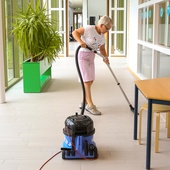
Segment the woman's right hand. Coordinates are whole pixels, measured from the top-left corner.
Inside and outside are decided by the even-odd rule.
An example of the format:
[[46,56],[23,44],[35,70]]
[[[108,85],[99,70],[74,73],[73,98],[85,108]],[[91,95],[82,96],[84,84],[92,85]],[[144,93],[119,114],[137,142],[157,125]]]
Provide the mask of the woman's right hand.
[[87,46],[85,42],[83,42],[80,44],[82,48],[86,48],[86,46]]

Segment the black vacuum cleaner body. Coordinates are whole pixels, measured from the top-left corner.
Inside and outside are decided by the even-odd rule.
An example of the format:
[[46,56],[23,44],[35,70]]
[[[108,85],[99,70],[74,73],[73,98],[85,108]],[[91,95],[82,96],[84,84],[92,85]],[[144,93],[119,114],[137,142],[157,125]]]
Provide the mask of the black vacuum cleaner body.
[[81,114],[76,113],[75,115],[70,116],[66,118],[65,123],[65,128],[63,129],[64,137],[64,142],[63,142],[61,150],[62,150],[62,158],[65,159],[93,159],[98,157],[98,153],[96,145],[94,141],[93,140],[93,135],[95,132],[93,121],[89,116],[85,115],[84,116],[85,104],[85,89],[83,81],[78,62],[78,53],[81,46],[79,46],[76,51],[76,55],[75,58],[77,70],[80,78],[83,92],[83,103],[81,111]]
[[65,137],[62,147],[62,158],[65,159],[86,159],[97,158],[98,156],[97,148],[95,143],[93,140],[93,134],[95,133],[95,129],[93,124],[93,120],[88,116],[84,115],[80,115],[76,114],[77,115],[69,116],[65,121],[65,127],[63,130]]

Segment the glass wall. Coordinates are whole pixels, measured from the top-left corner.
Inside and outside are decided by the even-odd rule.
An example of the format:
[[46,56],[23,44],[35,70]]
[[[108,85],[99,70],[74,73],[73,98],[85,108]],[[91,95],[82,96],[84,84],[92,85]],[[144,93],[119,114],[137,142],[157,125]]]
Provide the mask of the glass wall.
[[[17,11],[22,9],[23,7],[23,1],[21,0],[5,0],[4,7],[4,19],[5,17],[4,23],[5,37],[4,35],[5,47],[5,59],[4,57],[5,63],[5,79],[6,79],[5,83],[5,87],[8,88],[14,84],[15,82],[20,80],[22,76],[22,68],[23,54],[16,43],[14,38],[11,33],[12,25],[13,21],[13,17],[17,15],[16,14]],[[26,1],[25,3],[27,3]]]
[[139,45],[139,46],[138,50],[139,48],[140,61],[139,70],[140,74],[144,75],[146,78],[151,78],[152,76],[152,49],[145,47],[141,45]]
[[158,58],[158,67],[157,65],[158,69],[158,72],[157,77],[170,77],[170,65],[169,67],[170,61],[170,55],[165,54],[161,52],[157,52]]
[[158,26],[158,31],[162,33],[160,34],[159,35],[158,40],[158,44],[165,46],[170,47],[170,32],[169,34],[170,30],[170,1],[168,2],[162,2],[157,4],[157,7],[159,11],[159,14],[157,15],[158,19],[158,23],[157,28]]
[[15,40],[11,32],[12,28],[13,21],[13,17],[15,17],[17,16],[17,12],[23,9],[23,8],[27,8],[27,3],[30,2],[31,2],[34,7],[37,2],[37,0],[4,0],[2,4],[3,8],[4,24],[3,23],[4,37],[4,41],[5,47],[4,51],[5,71],[5,86],[7,90],[9,88],[22,78],[22,63],[24,59],[23,53],[22,50],[20,50],[18,45]]
[[139,17],[138,15],[139,21],[139,25],[138,50],[139,51],[138,56],[138,73],[143,76],[141,77],[148,78],[165,77],[170,76],[170,71],[169,67],[170,63],[170,12],[170,1],[164,0],[157,0],[145,1],[139,0]]
[[110,51],[110,55],[115,56],[125,56],[126,54],[126,1],[124,0],[110,0],[110,5],[111,5],[110,9],[110,13],[111,17],[112,18],[114,22],[113,24],[114,24],[111,30],[112,31],[109,31],[111,39],[110,37],[110,41],[109,43]]
[[170,47],[170,2],[169,0],[169,4],[167,8],[167,12],[168,24],[168,32],[167,30],[168,33],[167,40],[168,38],[167,42],[167,46]]
[[[24,60],[23,52],[20,49],[15,39],[11,33],[13,18],[17,16],[17,12],[19,11],[27,8],[27,3],[31,3],[34,8],[39,0],[4,0],[6,1],[2,1],[3,11],[3,17],[4,21],[3,25],[4,35],[4,45],[5,43],[4,49],[5,55],[4,53],[5,71],[5,85],[6,89],[10,88],[13,85],[20,80],[21,80],[23,75],[22,70],[22,64]],[[66,34],[64,20],[66,18],[64,13],[65,9],[65,0],[52,0],[48,1],[44,0],[41,0],[41,4],[46,3],[47,3],[48,7],[50,7],[49,13],[51,14],[52,19],[56,21],[53,25],[55,28],[60,34],[64,43],[65,41]],[[61,54],[65,54],[64,53],[65,48],[63,47]]]
[[[66,8],[65,0],[50,0],[46,3],[48,3],[49,13],[53,21],[55,21],[55,23],[53,25],[56,31],[59,32],[60,36],[62,37],[62,41],[65,42],[66,42],[66,37],[65,33],[66,28],[64,22],[65,24],[65,6]],[[64,47],[60,53],[60,55],[65,55],[65,53],[66,49]]]
[[158,22],[158,32],[159,32],[163,33],[159,35],[158,40],[158,44],[163,45],[165,44],[165,15],[166,7],[166,3],[165,2],[163,3],[158,4],[159,11],[158,18],[159,19]]
[[6,29],[5,27],[6,31],[6,55],[7,61],[6,59],[7,65],[7,77],[8,81],[10,81],[15,77],[14,74],[14,66],[13,53],[14,49],[13,42],[13,38],[10,33],[12,26],[12,18],[8,16],[12,16],[14,14],[12,13],[13,5],[12,0],[6,0],[5,3],[5,17]]
[[153,15],[154,11],[153,10],[153,6],[148,6],[150,7],[140,9],[139,12],[139,20],[141,27],[139,28],[140,30],[139,34],[140,33],[139,39],[150,42],[153,42]]
[[153,6],[149,6],[147,12],[147,19],[148,17],[147,22],[147,29],[146,27],[147,32],[146,36],[146,40],[150,42],[153,42],[153,12],[154,14]]
[[140,4],[147,2],[152,0],[139,0],[139,4]]

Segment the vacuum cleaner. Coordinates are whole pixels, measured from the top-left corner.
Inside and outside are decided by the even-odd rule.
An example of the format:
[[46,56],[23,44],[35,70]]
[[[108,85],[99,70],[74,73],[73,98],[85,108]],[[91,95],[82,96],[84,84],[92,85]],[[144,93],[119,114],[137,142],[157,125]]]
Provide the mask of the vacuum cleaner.
[[81,114],[75,113],[75,115],[70,116],[66,118],[65,122],[65,126],[63,130],[64,137],[64,141],[61,148],[62,152],[62,158],[65,159],[96,159],[98,156],[98,151],[96,145],[96,144],[93,140],[93,136],[95,132],[94,124],[92,119],[88,116],[84,114],[86,97],[85,96],[85,89],[83,81],[78,62],[78,53],[81,46],[79,46],[76,51],[76,53],[75,60],[77,69],[81,83],[83,92],[83,101],[82,105]]
[[[76,51],[76,57],[75,57],[77,69],[81,83],[83,92],[83,103],[81,113],[80,115],[77,113],[74,115],[68,117],[65,121],[65,127],[63,130],[64,136],[65,134],[65,139],[62,146],[61,151],[62,149],[62,158],[65,159],[79,159],[96,158],[98,157],[98,153],[96,145],[94,141],[93,140],[93,135],[95,131],[93,124],[93,120],[89,117],[84,115],[85,105],[85,89],[83,81],[78,62],[78,53],[81,46],[79,46]],[[131,104],[125,93],[122,88],[116,77],[109,64],[107,64],[108,67],[112,75],[115,79],[126,100],[129,105],[131,111],[134,112],[134,108]],[[86,48],[102,57],[104,60],[104,56],[99,53],[91,48],[87,46]]]

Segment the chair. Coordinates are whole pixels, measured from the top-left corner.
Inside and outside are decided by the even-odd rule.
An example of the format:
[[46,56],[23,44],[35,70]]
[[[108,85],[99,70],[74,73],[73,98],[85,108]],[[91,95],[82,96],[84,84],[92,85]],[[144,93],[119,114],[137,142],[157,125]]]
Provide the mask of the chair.
[[[167,138],[170,138],[170,106],[166,105],[154,104],[152,106],[152,112],[155,113],[156,113],[156,121],[155,138],[155,153],[158,153],[159,151],[159,139],[160,123],[160,113],[162,112],[166,112],[166,122],[167,134]],[[139,114],[139,139],[138,141],[140,145],[141,143],[141,137],[142,121],[142,111],[145,110],[147,111],[148,110],[148,106],[149,105],[145,104],[141,107]],[[152,113],[152,127],[153,125],[153,119],[154,115]]]

